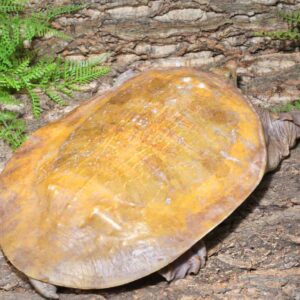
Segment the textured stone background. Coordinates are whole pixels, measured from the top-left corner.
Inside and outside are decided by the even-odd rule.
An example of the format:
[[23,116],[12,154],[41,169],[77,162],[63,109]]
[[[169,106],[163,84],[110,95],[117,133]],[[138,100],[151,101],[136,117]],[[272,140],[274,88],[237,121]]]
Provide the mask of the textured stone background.
[[[221,65],[230,58],[237,60],[239,66],[238,71],[240,86],[253,102],[266,106],[297,99],[300,94],[300,63],[299,42],[273,41],[268,38],[255,37],[252,32],[266,30],[273,30],[287,28],[287,24],[277,17],[277,10],[292,10],[300,8],[300,0],[184,0],[95,0],[87,1],[91,6],[74,15],[61,17],[55,22],[55,26],[74,36],[74,40],[68,43],[50,39],[39,44],[43,52],[53,51],[67,57],[80,58],[88,57],[105,52],[111,52],[111,62],[117,74],[129,69],[142,70],[152,67],[177,66],[191,66],[206,69],[214,65]],[[77,1],[44,0],[42,1],[32,1],[33,5],[42,7],[47,4],[72,3]]]
[[[154,1],[140,0],[90,0],[90,7],[75,14],[57,19],[55,26],[74,36],[74,40],[70,42],[60,41],[52,38],[36,43],[43,53],[53,52],[69,57],[80,59],[106,52],[112,53],[109,63],[114,67],[111,75],[88,86],[83,94],[78,94],[68,107],[62,108],[46,101],[42,103],[44,111],[41,120],[33,120],[30,111],[30,104],[23,107],[24,115],[31,131],[69,111],[81,101],[96,92],[100,93],[115,84],[113,78],[129,69],[140,71],[151,67],[174,66],[191,66],[206,69],[224,64],[228,59],[235,59],[238,63],[239,84],[244,93],[254,102],[264,106],[271,106],[277,103],[295,100],[300,96],[300,61],[299,44],[291,42],[273,41],[267,38],[253,37],[253,31],[286,28],[286,24],[276,17],[277,8],[292,9],[300,8],[300,1],[258,0],[249,1],[245,0],[187,0],[183,1],[159,0]],[[61,299],[75,300],[132,299],[167,299],[178,300],[215,299],[300,299],[300,240],[299,236],[300,212],[299,208],[300,200],[300,150],[299,145],[289,159],[284,162],[279,172],[267,175],[253,195],[235,213],[208,236],[209,257],[207,265],[198,276],[192,276],[169,285],[159,277],[154,275],[143,280],[123,287],[106,291],[89,291],[83,292],[60,288]],[[13,268],[0,253],[0,300],[42,300],[31,288],[26,279]],[[10,149],[0,141],[0,171],[11,155]],[[45,0],[39,1],[31,1],[33,6],[42,8],[46,4],[73,3],[76,1]]]

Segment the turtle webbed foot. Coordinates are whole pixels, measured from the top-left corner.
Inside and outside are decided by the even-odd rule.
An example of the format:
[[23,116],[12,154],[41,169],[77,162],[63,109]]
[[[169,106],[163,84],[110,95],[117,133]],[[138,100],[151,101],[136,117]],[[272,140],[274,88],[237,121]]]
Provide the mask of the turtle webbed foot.
[[197,274],[200,270],[205,265],[206,259],[207,254],[206,247],[203,241],[199,241],[199,242],[173,262],[161,270],[160,269],[159,274],[163,276],[167,281],[171,281],[183,278],[190,274]]
[[31,284],[38,293],[47,299],[59,299],[59,295],[57,293],[57,287],[54,285],[47,283],[42,282],[31,278],[29,278],[29,280]]

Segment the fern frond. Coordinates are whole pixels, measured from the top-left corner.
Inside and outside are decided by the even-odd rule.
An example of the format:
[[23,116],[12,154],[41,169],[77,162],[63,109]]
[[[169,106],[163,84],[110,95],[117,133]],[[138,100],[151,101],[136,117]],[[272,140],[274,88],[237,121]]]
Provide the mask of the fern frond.
[[77,4],[73,5],[69,5],[47,9],[44,11],[36,15],[39,18],[46,19],[44,20],[50,21],[55,18],[63,14],[68,14],[82,9],[86,7],[87,5],[80,4]]
[[26,40],[31,41],[36,37],[43,37],[47,35],[50,37],[56,37],[66,39],[71,38],[62,32],[55,29],[51,27],[51,25],[34,17],[32,17],[20,21],[20,25],[22,29],[23,33],[23,39]]
[[17,118],[17,114],[9,111],[0,111],[0,139],[4,140],[6,142],[11,146],[13,150],[17,149],[24,141],[26,139],[25,132],[25,122],[22,120]]
[[43,80],[43,76],[44,78],[45,74],[50,73],[50,74],[56,69],[56,65],[53,63],[51,64],[44,65],[42,64],[37,64],[33,66],[28,70],[26,74],[23,75],[22,79],[26,82],[31,82],[39,80]]
[[48,38],[53,37],[59,38],[60,39],[67,40],[67,41],[72,39],[72,37],[68,35],[61,31],[57,30],[53,28],[48,28],[48,29],[43,36],[47,36]]
[[110,72],[110,68],[108,67],[85,67],[76,70],[75,74],[68,79],[65,80],[69,81],[74,84],[86,84],[96,79],[109,73]]
[[69,97],[72,97],[73,95],[72,91],[66,86],[64,84],[60,84],[62,85],[57,86],[57,90],[64,94],[65,95]]
[[67,82],[64,82],[64,86],[68,88],[69,90],[74,91],[80,92],[81,90],[81,89],[78,85]]
[[30,59],[28,58],[26,58],[20,61],[19,62],[14,72],[16,74],[20,75],[25,72],[25,71],[28,67],[30,63]]
[[36,92],[29,88],[28,87],[27,91],[29,95],[31,100],[33,116],[36,118],[39,118],[41,114],[42,108],[41,110],[40,99]]
[[59,70],[60,62],[59,62],[53,58],[48,57],[44,57],[39,60],[36,65],[38,69],[42,69],[44,73],[40,80],[39,84],[42,86],[49,85],[50,82],[58,82],[60,78],[60,72]]
[[0,3],[0,13],[16,13],[21,12],[25,9],[25,5],[24,4],[28,1],[23,1],[7,0],[2,0]]
[[11,67],[12,64],[10,58],[15,52],[18,45],[19,40],[15,35],[12,28],[10,28],[4,24],[0,24],[0,33],[1,31],[0,38],[0,62],[2,66],[2,64],[6,67]]
[[[46,9],[41,12],[32,12],[25,10],[25,4],[30,0],[0,0],[0,101],[1,109],[9,109],[8,104],[16,104],[20,102],[13,95],[19,91],[26,92],[31,100],[33,117],[39,118],[42,111],[39,94],[41,92],[46,95],[53,101],[61,105],[65,104],[63,96],[73,97],[73,91],[81,91],[77,85],[88,83],[109,72],[110,68],[99,66],[109,56],[105,54],[87,60],[82,62],[75,62],[63,61],[60,57],[56,58],[39,58],[31,48],[31,41],[37,37],[50,37],[54,36],[59,38],[68,39],[71,37],[52,27],[50,21],[60,15],[77,11],[87,6],[85,5],[70,5]],[[15,149],[21,144],[25,137],[25,123],[21,120],[19,120],[17,115],[12,112],[6,111],[0,111],[0,138],[7,142]]]
[[281,30],[275,31],[271,31],[267,32],[265,31],[255,32],[254,35],[257,36],[264,36],[269,37],[273,39],[284,40],[300,40],[300,34],[299,30],[300,20],[300,10],[296,10],[296,11],[289,12],[281,11],[278,12],[278,16],[280,17],[288,23],[290,28],[288,30],[282,31]]
[[51,100],[60,105],[65,105],[65,101],[56,93],[52,91],[48,90],[45,90],[45,93]]
[[0,104],[18,104],[19,102],[12,94],[7,91],[3,90],[0,89]]
[[110,54],[111,53],[104,53],[99,55],[98,55],[85,60],[81,60],[77,61],[73,60],[66,60],[66,63],[69,64],[69,68],[78,68],[91,67],[98,66],[104,62],[109,58]]
[[20,81],[16,78],[8,74],[0,74],[0,87],[10,89],[14,89],[18,91],[20,90],[22,86]]
[[6,123],[6,122],[15,120],[17,117],[16,113],[14,113],[10,111],[0,111],[0,122],[2,123]]
[[298,25],[300,22],[300,10],[294,10],[296,11],[286,12],[279,11],[278,14],[282,19],[286,21],[289,25],[294,26]]
[[261,32],[257,32],[256,35],[258,36],[262,36],[269,37],[273,39],[284,40],[296,40],[300,39],[300,34],[297,29],[292,29],[294,30],[283,31],[279,31]]

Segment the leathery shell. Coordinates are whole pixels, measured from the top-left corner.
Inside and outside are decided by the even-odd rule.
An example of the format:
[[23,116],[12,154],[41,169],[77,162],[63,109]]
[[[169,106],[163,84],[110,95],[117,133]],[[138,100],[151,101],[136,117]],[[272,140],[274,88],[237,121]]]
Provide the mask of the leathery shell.
[[229,86],[216,76],[187,68],[176,68],[164,70],[151,70],[129,80],[119,87],[82,105],[63,118],[36,131],[11,159],[2,174],[0,180],[0,213],[1,221],[0,244],[7,258],[21,271],[32,278],[58,285],[85,289],[117,286],[145,276],[162,268],[174,260],[215,227],[236,209],[256,187],[265,171],[266,153],[262,128],[256,112],[235,88]]

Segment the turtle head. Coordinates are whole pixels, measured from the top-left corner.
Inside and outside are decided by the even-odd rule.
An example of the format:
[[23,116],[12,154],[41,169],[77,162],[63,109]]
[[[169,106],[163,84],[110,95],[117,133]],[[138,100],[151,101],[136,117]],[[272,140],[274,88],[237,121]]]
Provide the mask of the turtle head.
[[267,165],[266,172],[272,171],[280,164],[281,160],[288,156],[290,151],[289,149],[296,145],[296,139],[300,138],[300,111],[293,111],[286,113],[273,113],[262,109],[258,109],[258,113],[260,116],[263,126],[267,149]]
[[234,60],[229,60],[223,66],[219,67],[211,68],[210,71],[211,72],[221,77],[227,81],[229,83],[230,83],[236,87],[237,87],[238,84],[237,79],[237,69],[238,65],[236,61]]

